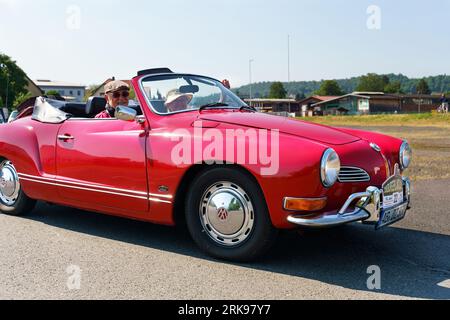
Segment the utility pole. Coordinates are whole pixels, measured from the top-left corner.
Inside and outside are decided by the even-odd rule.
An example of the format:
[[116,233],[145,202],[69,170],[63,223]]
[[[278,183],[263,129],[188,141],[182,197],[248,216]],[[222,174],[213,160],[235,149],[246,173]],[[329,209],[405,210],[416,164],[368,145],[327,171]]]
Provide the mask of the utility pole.
[[252,64],[254,60],[255,59],[250,59],[249,62],[249,74],[250,90],[250,106],[252,106],[252,100],[251,102],[252,98]]
[[[290,82],[290,36],[288,33],[288,88],[289,88]],[[291,112],[291,105],[289,100],[288,105],[288,110],[290,114]],[[289,93],[289,89],[287,91],[288,95],[288,99],[290,99]]]
[[290,35],[288,35],[288,83],[290,83]]

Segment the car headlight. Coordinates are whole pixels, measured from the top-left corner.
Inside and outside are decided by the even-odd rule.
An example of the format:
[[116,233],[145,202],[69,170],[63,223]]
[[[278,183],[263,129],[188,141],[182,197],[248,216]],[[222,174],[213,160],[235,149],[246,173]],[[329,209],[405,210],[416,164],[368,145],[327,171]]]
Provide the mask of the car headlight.
[[339,175],[341,167],[340,159],[337,153],[332,149],[327,149],[324,154],[322,158],[321,165],[321,178],[323,185],[327,188],[331,187],[337,182]]
[[404,141],[401,146],[400,151],[399,158],[401,167],[403,170],[406,169],[410,166],[412,159],[412,150],[408,142]]

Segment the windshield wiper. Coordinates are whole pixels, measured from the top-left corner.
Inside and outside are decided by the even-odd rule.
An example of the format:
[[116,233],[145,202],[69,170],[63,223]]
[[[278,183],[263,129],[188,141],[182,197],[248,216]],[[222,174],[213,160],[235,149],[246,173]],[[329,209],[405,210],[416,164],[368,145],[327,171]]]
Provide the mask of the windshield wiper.
[[199,108],[199,112],[200,112],[206,109],[211,108],[212,108],[229,107],[229,105],[225,103],[220,103],[221,102],[217,103],[212,103],[204,105]]
[[251,106],[243,105],[240,109],[240,111],[247,110],[255,112],[257,112],[257,109],[256,108]]

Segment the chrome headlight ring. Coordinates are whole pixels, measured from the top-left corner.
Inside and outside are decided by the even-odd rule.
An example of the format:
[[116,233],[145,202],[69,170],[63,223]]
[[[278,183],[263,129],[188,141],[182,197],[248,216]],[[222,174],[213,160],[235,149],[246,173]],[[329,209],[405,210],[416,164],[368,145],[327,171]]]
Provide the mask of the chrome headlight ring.
[[404,141],[400,147],[399,156],[401,168],[403,170],[407,169],[410,165],[412,160],[412,150],[408,142],[406,141]]
[[340,159],[336,151],[330,148],[331,149],[327,149],[322,157],[321,164],[321,180],[324,186],[328,188],[332,187],[338,180],[341,167]]

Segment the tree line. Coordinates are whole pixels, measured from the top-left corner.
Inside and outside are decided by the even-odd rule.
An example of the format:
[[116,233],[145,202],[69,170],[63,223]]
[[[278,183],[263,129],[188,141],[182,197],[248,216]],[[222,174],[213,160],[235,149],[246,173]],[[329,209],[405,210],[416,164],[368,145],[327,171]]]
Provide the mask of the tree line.
[[[299,99],[309,96],[315,95],[328,96],[339,96],[357,91],[364,92],[381,92],[389,94],[417,94],[446,93],[450,94],[450,76],[438,76],[419,79],[409,79],[407,76],[390,74],[388,75],[381,75],[374,73],[370,73],[366,75],[349,79],[283,83],[281,82],[265,82],[252,84],[253,98],[271,98],[280,99],[289,97]],[[248,97],[250,86],[248,85],[234,90],[239,95],[243,97]]]

